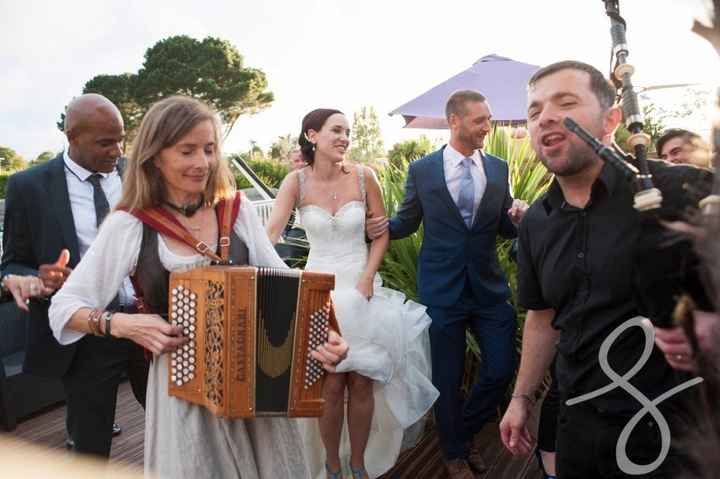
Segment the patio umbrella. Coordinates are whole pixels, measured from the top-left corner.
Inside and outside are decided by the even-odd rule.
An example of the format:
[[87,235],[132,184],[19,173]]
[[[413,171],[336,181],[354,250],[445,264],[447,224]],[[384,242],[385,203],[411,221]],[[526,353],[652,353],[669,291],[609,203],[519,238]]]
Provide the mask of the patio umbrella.
[[502,122],[515,123],[525,122],[527,115],[527,81],[539,67],[535,65],[520,62],[493,54],[481,58],[469,68],[438,85],[412,100],[392,111],[390,115],[401,114],[405,120],[407,128],[419,128],[444,129],[448,128],[445,116],[445,104],[450,95],[457,90],[470,89],[479,91],[488,98],[492,111],[494,120]]

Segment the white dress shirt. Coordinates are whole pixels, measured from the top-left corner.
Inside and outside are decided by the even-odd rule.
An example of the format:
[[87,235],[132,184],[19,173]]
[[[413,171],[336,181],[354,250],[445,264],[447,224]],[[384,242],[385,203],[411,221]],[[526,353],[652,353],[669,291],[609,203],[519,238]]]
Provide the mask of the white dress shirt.
[[[459,199],[460,189],[464,172],[463,161],[465,157],[448,143],[443,152],[443,159],[445,178],[448,190],[456,206]],[[470,157],[472,161],[470,169],[474,185],[473,219],[477,216],[478,209],[486,188],[487,180],[482,161],[480,150],[475,150]]]
[[[93,173],[71,160],[67,148],[64,152],[65,174],[67,183],[69,199],[77,237],[80,257],[83,257],[98,233],[94,201],[94,189],[91,183],[87,180]],[[102,176],[100,184],[106,196],[111,209],[115,207],[121,198],[122,190],[121,178],[116,169],[109,173],[98,173]],[[134,301],[134,292],[130,279],[126,278],[118,292],[121,305],[132,305]],[[114,255],[113,251],[106,254]]]

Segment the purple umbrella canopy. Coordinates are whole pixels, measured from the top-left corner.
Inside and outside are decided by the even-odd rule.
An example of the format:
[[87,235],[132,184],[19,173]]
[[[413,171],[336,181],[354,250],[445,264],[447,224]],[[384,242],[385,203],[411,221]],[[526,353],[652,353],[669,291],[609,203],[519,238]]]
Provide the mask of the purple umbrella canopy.
[[436,86],[391,112],[390,115],[401,114],[405,120],[407,128],[448,129],[445,117],[445,106],[448,98],[454,91],[469,89],[478,91],[487,97],[495,121],[516,123],[527,121],[527,83],[532,74],[540,67],[493,54],[481,58],[469,68]]

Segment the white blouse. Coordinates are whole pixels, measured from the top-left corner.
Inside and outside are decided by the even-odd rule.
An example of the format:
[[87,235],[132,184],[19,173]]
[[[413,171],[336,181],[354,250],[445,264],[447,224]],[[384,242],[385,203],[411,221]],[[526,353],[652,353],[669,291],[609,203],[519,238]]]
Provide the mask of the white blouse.
[[[81,339],[85,333],[66,328],[67,323],[75,312],[82,308],[104,308],[112,301],[125,278],[135,271],[140,250],[143,229],[142,224],[137,218],[123,211],[114,211],[104,221],[97,236],[88,250],[60,290],[53,296],[49,312],[49,322],[54,335],[60,344],[69,345]],[[274,249],[251,202],[243,197],[238,217],[233,227],[237,236],[245,242],[249,253],[249,265],[286,268],[285,264]],[[202,255],[181,256],[170,251],[160,235],[158,243],[159,256],[162,264],[170,271],[176,271],[184,264],[195,264],[202,259]]]

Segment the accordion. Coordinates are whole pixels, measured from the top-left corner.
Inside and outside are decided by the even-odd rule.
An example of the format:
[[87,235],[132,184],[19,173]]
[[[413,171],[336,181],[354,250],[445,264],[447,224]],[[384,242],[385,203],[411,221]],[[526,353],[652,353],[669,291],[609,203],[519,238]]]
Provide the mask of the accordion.
[[231,266],[210,266],[170,275],[169,292],[169,321],[182,328],[189,342],[170,354],[169,369],[169,395],[206,407],[215,415],[230,418],[246,418],[260,416],[317,417],[323,414],[322,384],[325,371],[321,363],[310,356],[309,352],[327,340],[329,329],[339,330],[329,292],[334,288],[334,275],[296,270]]

